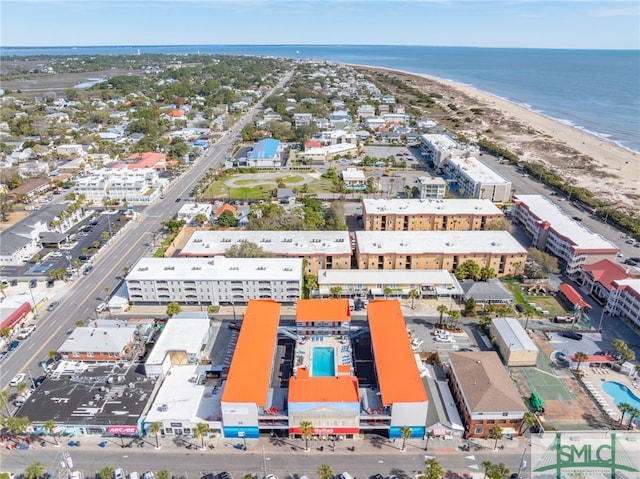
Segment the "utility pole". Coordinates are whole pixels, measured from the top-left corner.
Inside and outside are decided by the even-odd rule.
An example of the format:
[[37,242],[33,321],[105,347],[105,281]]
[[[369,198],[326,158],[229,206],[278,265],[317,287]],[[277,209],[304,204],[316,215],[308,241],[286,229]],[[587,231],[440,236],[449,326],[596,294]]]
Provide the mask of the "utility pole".
[[520,463],[518,469],[517,473],[517,477],[520,478],[520,474],[523,467],[526,467],[526,462],[525,458],[526,452],[526,447],[525,447],[522,454]]

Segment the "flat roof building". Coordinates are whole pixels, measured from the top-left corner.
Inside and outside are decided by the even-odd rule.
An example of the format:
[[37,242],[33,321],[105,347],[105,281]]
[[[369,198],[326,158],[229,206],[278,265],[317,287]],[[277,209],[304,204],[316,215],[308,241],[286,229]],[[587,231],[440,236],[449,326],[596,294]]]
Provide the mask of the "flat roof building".
[[221,255],[208,259],[186,258],[143,258],[134,266],[126,277],[130,304],[166,304],[173,302],[189,305],[218,305],[222,303],[245,304],[251,299],[272,299],[286,303],[296,302],[300,297],[302,289],[302,258],[261,258],[258,263],[255,258],[226,258]]
[[119,362],[125,359],[130,359],[133,351],[133,345],[137,331],[135,327],[126,326],[120,327],[113,326],[107,327],[96,327],[86,326],[76,327],[62,344],[57,351],[63,358],[74,361],[103,362]]
[[247,156],[247,167],[268,168],[272,168],[279,167],[281,162],[281,143],[279,140],[268,138],[257,142]]
[[452,230],[464,231],[475,230],[484,230],[488,224],[504,218],[504,213],[489,200],[469,199],[392,199],[388,200],[376,199],[362,199],[363,220],[366,231],[429,231]]
[[527,250],[507,231],[356,231],[356,250],[358,269],[378,269],[444,269],[452,273],[461,264],[468,260],[473,260],[481,267],[487,266],[493,269],[497,277],[513,274],[524,265],[527,257]]
[[460,157],[458,158],[447,158],[445,165],[445,171],[457,181],[458,190],[463,194],[467,196],[482,199],[487,199],[495,203],[505,203],[510,201],[512,193],[512,183],[476,158],[472,157]]
[[303,258],[307,260],[305,274],[317,274],[319,269],[349,269],[351,265],[352,249],[348,231],[266,231],[241,230],[237,231],[194,231],[180,252],[180,257],[203,258],[217,256],[223,256],[229,248],[248,242],[256,244],[266,252],[280,258]]
[[332,287],[340,287],[341,296],[360,298],[374,297],[383,298],[385,289],[391,288],[393,297],[408,297],[411,290],[418,290],[420,299],[429,298],[443,298],[458,297],[463,294],[463,289],[454,275],[445,270],[381,270],[374,277],[369,270],[320,270],[318,274],[318,289],[312,292],[313,296],[324,297],[331,296]]
[[490,438],[495,427],[500,426],[504,434],[520,435],[523,416],[528,410],[506,369],[495,351],[488,352],[449,352],[450,365],[449,376],[451,390],[464,424],[466,437]]
[[412,437],[424,438],[428,403],[426,391],[411,348],[410,340],[405,321],[398,300],[376,300],[367,305],[367,312],[376,371],[378,379],[382,404],[391,417],[389,436],[393,438],[402,437],[400,429],[404,426],[409,426],[412,431]]
[[496,318],[491,321],[490,329],[494,337],[494,341],[507,366],[535,366],[539,350],[518,320],[514,318]]
[[434,163],[435,168],[440,168],[444,161],[452,156],[458,156],[464,154],[465,150],[454,140],[450,136],[442,134],[425,134],[420,136],[420,147],[423,155]]
[[430,177],[422,176],[418,178],[419,199],[444,199],[447,189],[447,183],[442,177]]
[[163,328],[151,351],[145,361],[145,375],[153,377],[164,377],[173,366],[193,364],[197,364],[202,357],[203,351],[211,335],[210,321],[207,312],[181,312],[168,319]]
[[597,262],[603,259],[609,259],[614,262],[620,249],[604,237],[591,231],[577,222],[564,212],[556,205],[541,195],[516,195],[513,200],[512,215],[515,221],[523,225],[527,232],[532,238],[533,246],[542,251],[546,251],[556,256],[566,263],[566,273],[570,276],[574,276],[579,272],[583,265]]
[[636,278],[629,278],[625,279],[615,280],[611,283],[613,287],[606,302],[605,310],[611,315],[616,315],[624,317],[633,321],[636,325],[640,326],[640,279]]
[[341,176],[347,190],[350,191],[364,191],[367,185],[365,176],[364,171],[354,168],[347,168],[341,172]]

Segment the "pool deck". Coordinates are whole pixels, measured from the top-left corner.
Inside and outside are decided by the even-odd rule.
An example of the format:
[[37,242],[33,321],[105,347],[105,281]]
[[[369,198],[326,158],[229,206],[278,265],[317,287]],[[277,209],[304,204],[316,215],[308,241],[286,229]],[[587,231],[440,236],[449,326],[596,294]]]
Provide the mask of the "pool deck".
[[640,384],[634,383],[631,377],[619,373],[608,367],[590,367],[583,370],[584,375],[582,381],[585,387],[590,393],[591,398],[596,404],[600,404],[601,408],[615,421],[619,421],[621,417],[621,412],[616,405],[613,398],[603,390],[602,383],[609,381],[613,381],[622,384],[628,388],[640,399]]
[[334,370],[337,375],[338,365],[352,364],[352,349],[348,338],[342,340],[343,336],[315,335],[308,335],[302,340],[296,341],[294,367],[294,371],[301,367],[306,367],[312,374],[313,370],[312,358],[313,354],[312,349],[318,347],[333,348],[335,360]]

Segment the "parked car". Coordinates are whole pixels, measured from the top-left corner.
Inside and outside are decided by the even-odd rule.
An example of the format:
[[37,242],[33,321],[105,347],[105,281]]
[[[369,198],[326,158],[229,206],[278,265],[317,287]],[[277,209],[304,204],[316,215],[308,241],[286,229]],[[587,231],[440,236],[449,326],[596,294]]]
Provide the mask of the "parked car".
[[118,468],[114,470],[114,479],[125,479],[125,476],[124,471],[122,468]]
[[17,349],[19,347],[20,343],[18,340],[15,340],[11,342],[7,348],[8,351],[13,351]]
[[562,362],[567,362],[567,358],[566,354],[562,352],[558,352],[556,355],[556,357],[557,361]]
[[35,325],[29,325],[21,330],[18,335],[16,339],[22,340],[26,339],[35,331],[36,327]]
[[448,336],[436,336],[435,341],[440,342],[455,343],[455,341],[452,337]]
[[584,336],[580,333],[574,332],[576,331],[566,330],[568,331],[563,331],[559,333],[559,335],[570,339],[577,340],[581,340]]
[[26,377],[26,375],[25,373],[21,373],[17,375],[10,381],[9,385],[10,387],[14,387],[23,382]]
[[516,310],[520,313],[524,313],[525,311],[525,307],[521,304],[517,303],[515,306]]

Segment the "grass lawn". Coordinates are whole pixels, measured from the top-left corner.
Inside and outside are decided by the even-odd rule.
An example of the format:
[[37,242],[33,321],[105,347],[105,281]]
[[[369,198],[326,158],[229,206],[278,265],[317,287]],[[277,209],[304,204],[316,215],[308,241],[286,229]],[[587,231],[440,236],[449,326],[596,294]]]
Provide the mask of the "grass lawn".
[[529,296],[529,301],[534,303],[538,306],[545,310],[549,311],[550,314],[561,314],[570,313],[557,301],[555,297],[551,296]]
[[[288,185],[297,186],[304,184],[305,176],[298,174],[292,174],[284,176],[278,173],[273,173],[269,178],[265,172],[265,178],[247,178],[246,175],[240,174],[232,175],[223,182],[218,181],[211,185],[203,194],[203,198],[211,199],[218,198],[218,199],[227,198],[240,200],[257,199],[268,199],[271,191],[275,190],[279,181],[281,181]],[[314,179],[308,184],[309,192],[318,194],[331,193],[332,182],[320,179]],[[229,187],[226,183],[237,186]]]

